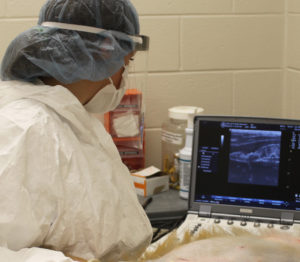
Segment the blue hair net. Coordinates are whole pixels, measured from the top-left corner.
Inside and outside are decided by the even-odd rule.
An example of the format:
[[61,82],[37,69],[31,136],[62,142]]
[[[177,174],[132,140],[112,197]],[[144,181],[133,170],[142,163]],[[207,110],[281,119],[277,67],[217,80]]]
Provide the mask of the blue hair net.
[[[135,46],[129,35],[139,35],[139,25],[138,16],[135,9],[129,0],[48,0],[41,10],[38,25],[22,33],[14,39],[8,48],[1,65],[1,76],[2,80],[15,80],[19,79],[27,81],[34,81],[38,78],[43,77],[52,77],[61,82],[67,84],[82,80],[98,81],[110,77],[120,69],[124,63],[124,57],[133,51]],[[42,26],[42,22],[55,22],[80,25],[100,28],[105,29],[97,34]]]

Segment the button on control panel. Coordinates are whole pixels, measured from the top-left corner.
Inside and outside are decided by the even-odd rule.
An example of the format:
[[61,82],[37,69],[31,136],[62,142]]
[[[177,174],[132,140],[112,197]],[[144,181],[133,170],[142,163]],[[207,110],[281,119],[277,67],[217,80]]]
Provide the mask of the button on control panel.
[[294,226],[292,225],[280,224],[276,221],[268,220],[270,221],[251,221],[250,219],[242,217],[243,218],[239,219],[236,217],[232,218],[228,217],[222,217],[200,218],[199,216],[199,220],[194,220],[190,226],[189,227],[190,233],[193,235],[197,234],[207,227],[215,225],[215,226],[224,227],[243,227],[245,231],[246,229],[253,233],[253,229],[255,229],[258,233],[262,230],[268,229],[273,230],[288,231],[293,230]]
[[231,219],[227,221],[228,226],[229,225],[233,225],[234,224],[233,219],[232,221]]
[[281,226],[280,229],[285,230],[291,229],[290,228],[290,226],[284,225],[285,226]]
[[246,226],[247,224],[247,222],[245,221],[241,221],[240,225],[242,226]]
[[218,224],[222,221],[220,219],[216,219],[215,218],[214,223]]
[[254,227],[258,228],[259,226],[260,228],[260,223],[259,222],[255,222],[254,225]]

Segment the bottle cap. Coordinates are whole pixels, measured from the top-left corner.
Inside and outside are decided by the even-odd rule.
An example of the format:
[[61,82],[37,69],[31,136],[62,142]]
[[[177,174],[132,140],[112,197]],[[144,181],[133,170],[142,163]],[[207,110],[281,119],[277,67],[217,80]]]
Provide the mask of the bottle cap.
[[188,121],[189,115],[190,114],[195,115],[203,113],[204,109],[200,107],[188,106],[177,106],[168,109],[168,114],[170,118],[180,120],[184,120]]
[[188,123],[187,128],[192,129],[193,129],[194,125],[194,117],[197,113],[197,109],[195,109],[193,113],[189,113],[188,116]]

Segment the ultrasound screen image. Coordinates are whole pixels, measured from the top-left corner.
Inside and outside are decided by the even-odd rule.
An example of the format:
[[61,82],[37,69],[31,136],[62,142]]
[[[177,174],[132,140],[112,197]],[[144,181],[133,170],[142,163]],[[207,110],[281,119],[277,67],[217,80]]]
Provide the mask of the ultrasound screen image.
[[280,150],[281,136],[281,131],[269,131],[237,129],[231,129],[230,152],[228,182],[231,183],[248,184],[270,186],[278,186]]

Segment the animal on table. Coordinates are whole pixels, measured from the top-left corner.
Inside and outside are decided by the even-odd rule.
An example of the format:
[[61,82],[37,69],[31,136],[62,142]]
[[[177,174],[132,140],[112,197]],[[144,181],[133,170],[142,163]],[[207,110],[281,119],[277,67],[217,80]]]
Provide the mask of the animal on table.
[[220,232],[204,230],[200,232],[197,236],[192,236],[187,233],[182,240],[178,239],[175,231],[171,233],[168,237],[153,250],[148,250],[137,262],[242,262],[296,262],[300,261],[300,234],[281,233],[271,230],[267,232],[262,232],[262,234],[252,234],[248,232],[236,230],[236,232]]

